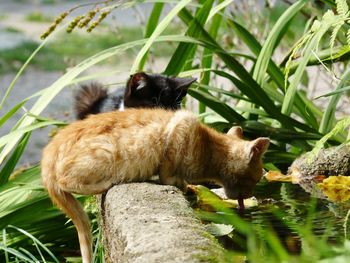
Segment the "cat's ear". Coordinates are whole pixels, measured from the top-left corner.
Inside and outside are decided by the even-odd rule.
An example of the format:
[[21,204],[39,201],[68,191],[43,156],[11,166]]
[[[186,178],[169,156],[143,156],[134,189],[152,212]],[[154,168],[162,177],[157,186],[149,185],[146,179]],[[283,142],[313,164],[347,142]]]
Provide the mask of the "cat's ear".
[[146,73],[144,72],[139,72],[130,76],[130,77],[127,83],[127,93],[131,93],[130,94],[140,90],[146,87],[147,85],[147,81],[148,77]]
[[233,126],[227,133],[227,135],[234,137],[239,137],[237,138],[243,139],[243,131],[241,127],[239,126]]
[[191,84],[195,82],[198,79],[194,78],[185,78],[175,77],[173,78],[172,78],[175,84],[175,89],[180,90],[184,92],[187,92],[187,90]]
[[257,160],[261,158],[261,157],[265,152],[268,149],[270,142],[269,138],[263,137],[261,137],[251,142],[250,143],[248,150],[249,158],[251,160]]

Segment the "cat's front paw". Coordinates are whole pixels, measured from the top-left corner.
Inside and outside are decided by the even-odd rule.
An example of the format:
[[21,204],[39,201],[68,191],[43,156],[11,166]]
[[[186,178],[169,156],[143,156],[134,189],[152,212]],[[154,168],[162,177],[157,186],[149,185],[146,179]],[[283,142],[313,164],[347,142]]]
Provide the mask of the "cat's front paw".
[[183,179],[177,178],[176,185],[184,194],[186,194],[188,190],[188,183]]

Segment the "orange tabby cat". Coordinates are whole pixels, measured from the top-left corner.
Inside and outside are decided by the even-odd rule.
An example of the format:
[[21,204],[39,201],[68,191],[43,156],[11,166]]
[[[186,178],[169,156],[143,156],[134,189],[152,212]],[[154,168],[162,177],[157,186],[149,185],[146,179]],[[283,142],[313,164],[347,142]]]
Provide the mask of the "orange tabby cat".
[[229,198],[238,199],[250,197],[254,187],[261,177],[263,172],[261,158],[269,144],[269,138],[259,138],[253,141],[246,141],[242,139],[242,131],[240,127],[232,127],[227,134],[222,134],[200,123],[195,115],[187,111],[172,112],[159,109],[130,109],[123,112],[113,112],[93,115],[84,120],[76,122],[62,129],[44,149],[41,165],[43,181],[53,201],[71,218],[77,229],[83,261],[85,263],[90,263],[92,259],[91,236],[89,226],[89,219],[79,203],[71,193],[82,194],[97,194],[106,192],[113,185],[125,182],[145,181],[155,174],[159,173],[161,182],[185,189],[187,183],[197,183],[205,181],[213,181],[223,186]]

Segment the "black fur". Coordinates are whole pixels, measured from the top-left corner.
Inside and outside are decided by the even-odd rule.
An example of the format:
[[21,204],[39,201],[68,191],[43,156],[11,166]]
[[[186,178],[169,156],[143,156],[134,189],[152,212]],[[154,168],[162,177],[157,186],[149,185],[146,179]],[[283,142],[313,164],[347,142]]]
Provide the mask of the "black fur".
[[119,109],[123,102],[124,107],[143,107],[147,108],[158,107],[175,110],[180,108],[181,101],[186,94],[189,87],[196,79],[192,78],[187,78],[171,77],[158,74],[147,74],[143,72],[139,72],[130,76],[130,77],[125,88],[121,88],[112,93],[108,94],[106,89],[100,84],[93,83],[91,84],[82,86],[75,97],[75,112],[77,119],[82,119],[86,117],[90,114],[94,114],[111,111]]

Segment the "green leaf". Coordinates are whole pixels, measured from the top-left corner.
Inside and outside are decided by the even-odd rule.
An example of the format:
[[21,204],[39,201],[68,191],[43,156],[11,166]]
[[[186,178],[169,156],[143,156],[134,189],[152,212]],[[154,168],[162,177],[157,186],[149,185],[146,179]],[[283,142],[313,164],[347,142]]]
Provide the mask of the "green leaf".
[[[344,45],[346,46],[341,45],[341,46],[334,47],[332,51],[330,48],[318,51],[315,51],[316,56],[311,57],[308,62],[307,64],[308,66],[315,65],[319,65],[322,63],[327,64],[325,63],[330,63],[338,61],[348,61],[350,56],[350,46],[348,45]],[[290,73],[294,73],[301,62],[299,60],[294,62],[293,62],[291,66],[290,67]]]
[[151,46],[155,41],[158,36],[163,32],[175,17],[177,16],[178,12],[191,2],[191,0],[182,0],[177,3],[177,4],[165,17],[154,30],[152,34],[148,39],[139,52],[135,60],[131,69],[131,73],[132,73],[136,72],[143,58],[148,51]]
[[[254,103],[261,105],[267,113],[281,122],[284,126],[292,128],[294,126],[302,129],[306,131],[315,131],[306,125],[299,122],[287,116],[280,113],[279,109],[277,109],[272,101],[269,97],[264,91],[254,80],[251,76],[239,62],[219,46],[203,28],[202,26],[197,23],[197,27],[201,32],[200,38],[203,42],[204,46],[210,48],[225,62],[227,67],[231,70],[239,77],[244,81],[245,88],[244,90],[248,91],[251,95],[245,94],[249,97],[253,94],[255,99]],[[230,78],[234,82],[243,83],[225,72],[219,71],[221,76]],[[181,18],[188,21],[190,14],[185,13],[186,16]]]
[[281,32],[284,27],[303,7],[308,1],[306,0],[299,0],[287,9],[283,14],[278,20],[272,29],[265,42],[257,59],[253,74],[253,78],[261,85],[262,85],[265,73],[277,40]]
[[204,92],[198,89],[188,89],[188,94],[200,101],[204,103],[207,106],[216,112],[228,121],[232,123],[240,123],[245,120],[242,116],[233,109],[226,104],[221,102],[221,101],[214,96],[206,92]]
[[6,251],[6,252],[15,256],[20,259],[25,261],[26,262],[30,262],[35,263],[35,261],[31,260],[32,259],[28,257],[24,254],[20,252],[19,251],[5,246],[0,243],[0,249]]
[[[216,39],[220,25],[222,20],[222,16],[215,13],[217,13],[218,12],[227,5],[233,1],[231,0],[225,1],[219,1],[219,3],[216,7],[211,10],[208,18],[208,22],[212,17],[214,17],[212,21],[209,30],[209,34],[213,37],[211,38]],[[211,68],[212,64],[213,56],[213,52],[209,49],[205,48],[202,55],[201,63],[201,67],[204,68]],[[200,84],[207,85],[209,84],[210,78],[210,71],[204,71],[206,72],[202,72],[200,79]],[[201,103],[199,105],[199,113],[201,113],[205,112],[205,105]]]
[[285,262],[290,258],[288,253],[285,248],[280,241],[275,233],[266,229],[264,229],[264,234],[263,234],[266,241],[269,245],[269,246],[274,248],[274,251],[278,257],[280,262]]
[[9,224],[8,228],[12,228],[15,229],[25,235],[31,239],[48,253],[55,262],[59,262],[59,261],[45,245],[32,235],[26,231],[17,227],[10,225]]
[[27,100],[23,100],[23,101],[19,103],[16,105],[2,117],[0,119],[0,127],[10,118],[27,102]]
[[343,89],[345,85],[347,85],[350,79],[350,71],[348,68],[342,76],[340,82],[333,93],[332,98],[331,98],[324,114],[321,121],[319,129],[320,133],[324,134],[329,132],[332,128],[336,122],[335,114],[336,108],[342,94],[338,92]]
[[[321,117],[322,113],[312,102],[305,97],[302,98],[302,94],[297,91],[295,101],[295,108],[294,112],[296,113],[305,120],[305,122],[315,128],[319,127],[315,115]],[[253,35],[241,25],[234,20],[228,19],[227,21],[230,26],[238,36],[249,48],[255,55],[259,55],[262,47]],[[276,64],[270,59],[268,66],[267,71],[272,80],[276,83],[277,87],[284,93],[284,74]],[[281,103],[283,102],[283,95],[276,91],[275,88],[270,85],[265,85],[264,89],[274,101]]]
[[39,261],[34,255],[24,248],[22,247],[21,246],[18,250],[22,252],[30,258],[32,259],[32,262],[37,262]]
[[215,73],[232,81],[239,90],[249,98],[256,104],[263,107],[266,112],[273,118],[275,118],[281,122],[285,126],[290,128],[294,126],[302,129],[306,131],[314,131],[311,128],[293,119],[286,116],[282,115],[272,101],[265,92],[263,92],[260,86],[259,86],[251,79],[248,81],[252,84],[250,86],[227,73],[222,71],[215,70]]
[[6,143],[10,142],[15,139],[15,138],[20,137],[24,134],[32,131],[36,129],[52,125],[64,125],[65,123],[66,122],[58,121],[48,121],[46,122],[40,122],[32,124],[22,128],[16,129],[8,134],[4,136],[0,137],[0,147],[4,146]]
[[219,1],[219,4],[215,6],[215,7],[210,10],[210,14],[209,15],[207,21],[210,21],[214,16],[221,11],[224,12],[224,9],[233,2],[235,1],[233,0],[225,0],[223,1]]
[[334,27],[331,34],[330,42],[331,58],[333,58],[333,50],[336,38],[339,31],[340,30],[344,23],[344,21],[339,21]]
[[246,121],[241,124],[242,128],[246,131],[253,134],[264,137],[270,137],[270,138],[280,142],[287,142],[293,145],[295,144],[294,141],[299,140],[318,140],[323,137],[321,134],[315,133],[299,132],[288,129],[282,128],[275,128],[258,121]]
[[346,86],[341,88],[337,88],[340,86],[338,85],[336,89],[335,90],[335,91],[330,92],[319,96],[314,98],[315,100],[323,97],[327,97],[342,93],[343,93],[350,90],[350,86]]
[[257,55],[261,52],[261,48],[262,48],[260,44],[252,34],[245,28],[242,25],[235,21],[231,19],[228,19],[226,20],[231,29],[233,29],[238,38],[247,45],[249,49],[253,52],[253,54]]
[[322,0],[320,1],[328,5],[332,8],[336,8],[336,5],[335,0]]
[[[198,9],[194,18],[192,16],[185,8],[180,13],[180,18],[184,20],[185,23],[189,23],[187,28],[186,35],[196,38],[202,33],[198,28],[205,24],[210,13],[211,8],[214,2],[213,0],[209,0],[204,2],[202,8]],[[164,72],[165,75],[177,75],[181,71],[185,64],[188,59],[192,60],[196,46],[192,44],[188,43],[180,43],[171,58]]]
[[300,62],[291,82],[287,90],[282,106],[282,113],[289,115],[291,114],[297,88],[301,80],[301,79],[306,67],[309,60],[312,55],[313,50],[315,50],[321,39],[323,35],[327,32],[328,28],[329,27],[323,26],[308,43],[305,49],[304,55]]
[[[78,240],[75,229],[71,222],[67,222],[66,217],[56,208],[52,206],[52,203],[46,191],[44,191],[41,181],[40,169],[38,165],[22,171],[18,170],[15,177],[6,183],[0,186],[0,229],[4,229],[9,225],[13,225],[24,230],[32,235],[40,238],[40,242],[52,251],[53,254],[62,253],[62,250],[69,251],[75,250],[79,248]],[[4,240],[6,240],[6,246],[14,248],[24,247],[34,254],[36,249],[28,249],[28,244],[32,239],[26,235],[20,233],[11,228],[6,228],[9,230],[0,239],[0,243],[5,244]],[[78,200],[85,200],[86,197],[78,196]],[[53,260],[48,261],[53,262]]]
[[245,100],[243,101],[251,102],[249,98],[242,96],[226,90],[214,87],[213,87],[206,85],[199,84],[198,86],[202,89],[215,92],[226,95],[233,98],[240,100]]
[[314,148],[311,153],[311,155],[315,156],[321,148],[323,148],[325,144],[327,141],[338,133],[345,130],[350,124],[350,117],[347,117],[337,122],[333,129],[321,138],[316,144]]
[[210,223],[205,225],[206,230],[211,234],[216,237],[223,236],[230,234],[233,230],[233,226],[232,225],[220,224]]
[[[157,2],[159,3],[154,3],[154,6],[150,15],[148,19],[145,34],[145,38],[146,38],[150,37],[156,28],[158,24],[160,16],[164,6],[164,3],[162,2]],[[148,51],[143,57],[140,62],[139,67],[138,69],[141,70],[143,69],[147,59]]]
[[348,15],[349,8],[347,4],[346,0],[335,0],[336,4],[337,13],[342,16],[345,17]]
[[11,174],[15,168],[27,144],[31,134],[31,132],[27,132],[29,133],[25,134],[6,163],[2,168],[0,172],[0,185],[1,185],[7,182]]

